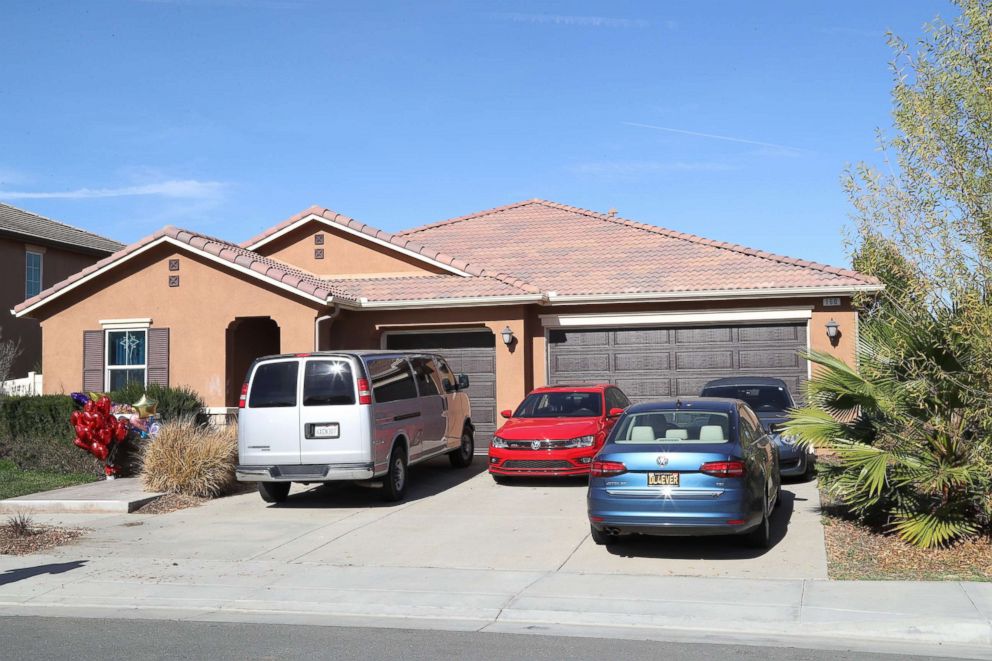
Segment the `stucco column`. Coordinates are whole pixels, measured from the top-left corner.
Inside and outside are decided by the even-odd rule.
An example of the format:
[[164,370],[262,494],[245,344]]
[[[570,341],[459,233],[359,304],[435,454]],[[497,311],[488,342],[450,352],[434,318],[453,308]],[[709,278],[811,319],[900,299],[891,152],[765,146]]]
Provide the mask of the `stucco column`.
[[[497,411],[515,408],[526,394],[526,369],[527,371],[525,344],[526,340],[523,318],[487,322],[486,326],[491,329],[495,336],[495,359]],[[516,339],[509,347],[503,343],[501,333],[508,325]]]

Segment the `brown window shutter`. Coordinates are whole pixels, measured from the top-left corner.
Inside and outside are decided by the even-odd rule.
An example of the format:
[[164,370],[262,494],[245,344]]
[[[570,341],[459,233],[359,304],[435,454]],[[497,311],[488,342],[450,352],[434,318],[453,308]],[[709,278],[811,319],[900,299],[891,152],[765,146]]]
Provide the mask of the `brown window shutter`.
[[83,367],[82,390],[87,391],[101,392],[105,389],[104,378],[105,360],[104,333],[104,330],[83,331]]
[[168,328],[149,328],[147,342],[147,381],[148,385],[155,384],[165,387],[169,386],[169,369],[170,335]]

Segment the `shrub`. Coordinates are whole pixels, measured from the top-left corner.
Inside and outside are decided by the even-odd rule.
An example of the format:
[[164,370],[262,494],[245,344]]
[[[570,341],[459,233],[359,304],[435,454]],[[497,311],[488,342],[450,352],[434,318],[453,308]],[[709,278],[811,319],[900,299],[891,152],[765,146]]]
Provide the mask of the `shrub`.
[[221,428],[199,425],[192,418],[182,418],[163,425],[156,438],[146,444],[142,453],[142,481],[146,489],[200,497],[216,497],[232,491],[237,484],[234,471],[238,458],[237,429],[234,425]]
[[100,462],[71,443],[75,433],[68,420],[75,407],[70,397],[62,395],[44,395],[40,396],[7,397],[0,400],[0,458],[12,460],[20,469],[60,472],[103,474]]
[[132,383],[108,394],[113,402],[132,404],[140,399],[144,394],[158,402],[157,412],[163,421],[170,421],[185,418],[197,418],[201,416],[204,403],[198,393],[187,386],[169,387],[151,384],[146,387],[136,383]]

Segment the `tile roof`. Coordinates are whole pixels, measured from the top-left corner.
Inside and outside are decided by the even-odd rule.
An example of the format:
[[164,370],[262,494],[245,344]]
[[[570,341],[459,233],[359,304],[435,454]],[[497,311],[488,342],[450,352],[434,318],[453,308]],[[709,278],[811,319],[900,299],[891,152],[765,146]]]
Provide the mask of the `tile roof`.
[[334,211],[320,206],[312,206],[241,244],[244,249],[256,247],[270,237],[310,216],[316,216],[333,224],[337,224],[363,234],[371,238],[386,242],[395,246],[418,254],[428,259],[472,275],[494,278],[506,284],[535,294],[540,293],[539,289],[516,277],[497,269],[481,267],[454,256],[423,245],[407,238],[378,229]]
[[534,199],[403,231],[397,236],[421,242],[474,263],[489,264],[557,295],[590,295],[635,294],[833,287],[843,288],[878,284],[876,279],[845,269],[783,256],[561,204]]
[[[878,284],[874,279],[851,271],[747,248],[542,200],[530,200],[393,234],[376,229],[320,207],[311,208],[241,245],[187,230],[170,226],[118,251],[13,308],[19,314],[160,239],[170,239],[254,273],[282,287],[293,289],[311,298],[359,307],[369,303],[512,296],[524,300],[543,295],[610,295],[834,287],[841,289]],[[320,277],[247,248],[313,214],[456,268],[470,276],[444,274],[333,278]]]
[[29,240],[33,239],[39,242],[53,243],[84,252],[92,252],[108,254],[121,249],[123,244],[87,231],[0,202],[0,234],[15,235]]

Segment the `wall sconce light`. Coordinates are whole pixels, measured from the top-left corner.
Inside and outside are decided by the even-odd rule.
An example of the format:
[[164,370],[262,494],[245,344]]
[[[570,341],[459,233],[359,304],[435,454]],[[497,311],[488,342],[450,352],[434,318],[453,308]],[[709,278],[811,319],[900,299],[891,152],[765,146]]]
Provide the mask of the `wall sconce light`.
[[830,321],[826,323],[826,332],[827,336],[831,341],[835,341],[838,337],[840,333],[840,328],[838,323],[832,318]]
[[507,325],[501,332],[501,336],[503,341],[505,345],[509,347],[513,343],[515,339],[512,329]]

